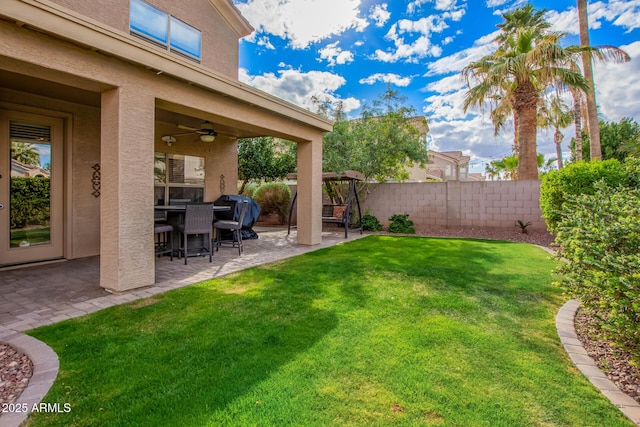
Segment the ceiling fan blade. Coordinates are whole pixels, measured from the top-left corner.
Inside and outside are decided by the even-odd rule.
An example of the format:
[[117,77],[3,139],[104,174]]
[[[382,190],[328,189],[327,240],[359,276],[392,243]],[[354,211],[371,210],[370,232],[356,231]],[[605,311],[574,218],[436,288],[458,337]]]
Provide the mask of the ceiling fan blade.
[[183,130],[187,130],[193,132],[199,131],[200,130],[199,128],[195,128],[180,124],[178,124],[177,127],[178,128]]

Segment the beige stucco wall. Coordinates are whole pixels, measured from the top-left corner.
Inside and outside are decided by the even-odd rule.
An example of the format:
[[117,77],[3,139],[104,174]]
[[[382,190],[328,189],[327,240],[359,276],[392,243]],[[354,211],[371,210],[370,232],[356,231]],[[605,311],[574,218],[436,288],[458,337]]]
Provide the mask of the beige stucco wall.
[[[201,64],[232,78],[238,78],[238,36],[229,26],[211,4],[206,0],[144,0],[148,3],[201,31],[202,35],[202,53]],[[57,4],[63,6],[124,33],[129,35],[129,0],[90,1],[66,0],[51,0]]]
[[407,213],[417,227],[472,227],[513,228],[518,220],[533,223],[529,228],[545,230],[546,226],[539,207],[540,181],[520,181],[470,182],[453,181],[438,183],[391,183],[370,185],[363,204],[363,210],[369,209],[371,214],[376,216],[383,225],[388,225],[391,215]]

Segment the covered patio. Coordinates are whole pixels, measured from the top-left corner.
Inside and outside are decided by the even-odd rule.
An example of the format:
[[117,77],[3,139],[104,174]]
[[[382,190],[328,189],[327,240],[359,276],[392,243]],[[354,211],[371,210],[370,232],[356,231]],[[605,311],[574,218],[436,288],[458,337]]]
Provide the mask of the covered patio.
[[[306,195],[299,202],[297,244],[314,246],[322,243],[320,210],[322,134],[332,129],[332,121],[238,82],[238,40],[253,30],[229,0],[194,1],[188,9],[175,2],[156,1],[88,2],[73,0],[7,0],[0,3],[0,33],[4,42],[0,47],[0,153],[10,153],[14,142],[47,147],[47,156],[39,162],[50,172],[49,212],[40,226],[45,236],[36,242],[15,234],[29,232],[29,224],[14,227],[8,155],[0,156],[0,249],[0,267],[20,265],[31,267],[34,263],[53,260],[99,259],[99,286],[116,293],[164,282],[154,257],[154,204],[167,203],[172,191],[191,191],[191,201],[213,201],[223,194],[236,194],[238,138],[271,136],[298,143],[298,185]],[[129,16],[142,4],[174,22],[180,22],[201,36],[202,50],[196,59],[153,43],[137,34]],[[159,157],[168,165],[177,164],[172,178],[159,181],[156,169]],[[186,182],[187,157],[197,160],[198,182]],[[204,123],[216,138],[200,138]],[[38,139],[28,135],[38,130]]]
[[322,233],[322,243],[315,246],[297,244],[295,231],[289,236],[286,229],[276,228],[256,228],[260,238],[245,241],[245,252],[239,257],[234,249],[222,248],[214,254],[213,263],[208,263],[208,257],[193,257],[186,266],[176,258],[172,261],[166,256],[157,259],[155,263],[156,284],[118,294],[113,294],[100,287],[100,258],[96,257],[50,263],[25,269],[17,269],[0,271],[0,327],[0,339],[13,331],[23,331],[91,313],[112,306],[148,297],[241,270],[287,258],[359,238],[361,234],[352,234],[347,241],[339,230]]

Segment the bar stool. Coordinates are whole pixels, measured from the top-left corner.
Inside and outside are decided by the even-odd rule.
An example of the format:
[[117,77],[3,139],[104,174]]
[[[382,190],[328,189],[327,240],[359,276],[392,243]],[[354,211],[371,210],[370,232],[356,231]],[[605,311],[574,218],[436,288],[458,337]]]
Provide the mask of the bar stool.
[[165,224],[159,223],[154,225],[154,236],[156,236],[155,249],[155,255],[158,256],[168,253],[170,254],[170,260],[173,261],[173,233],[174,227],[169,224]]

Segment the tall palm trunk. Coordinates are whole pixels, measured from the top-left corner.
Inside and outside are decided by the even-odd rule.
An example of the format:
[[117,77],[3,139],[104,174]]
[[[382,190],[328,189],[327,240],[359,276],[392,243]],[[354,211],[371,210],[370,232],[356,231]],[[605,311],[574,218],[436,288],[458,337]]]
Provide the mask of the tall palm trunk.
[[558,128],[555,129],[554,137],[554,141],[556,145],[556,150],[558,169],[562,169],[563,167],[562,151],[561,146],[562,141],[564,136]]
[[[590,159],[602,159],[599,126],[597,114],[595,92],[595,84],[593,76],[592,62],[589,54],[583,52],[582,57],[584,76],[588,83],[589,87],[586,94],[587,116],[587,120],[589,132],[590,148]],[[587,9],[587,4],[586,0],[577,0],[578,14],[580,37],[580,42],[582,46],[590,46]]]
[[519,146],[518,155],[518,162],[517,179],[524,180],[538,180],[537,153],[536,141],[537,139],[537,108],[539,99],[538,94],[533,84],[529,79],[518,83],[515,93],[515,103],[514,107],[517,117],[517,138]]
[[573,114],[576,146],[575,147],[575,161],[581,161],[583,157],[582,152],[582,125],[581,106],[582,104],[581,99],[581,95],[580,91],[576,88],[571,88],[570,91],[572,95],[574,101],[573,108]]

